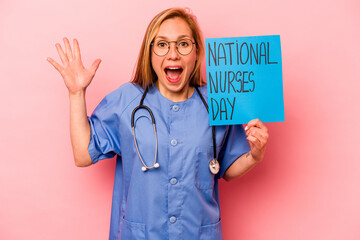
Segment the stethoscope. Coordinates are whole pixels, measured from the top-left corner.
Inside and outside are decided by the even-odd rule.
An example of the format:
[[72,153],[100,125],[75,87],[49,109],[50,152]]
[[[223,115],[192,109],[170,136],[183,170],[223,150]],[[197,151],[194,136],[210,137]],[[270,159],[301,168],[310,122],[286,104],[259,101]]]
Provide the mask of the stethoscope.
[[[136,148],[137,153],[142,163],[143,167],[141,168],[143,172],[154,168],[158,168],[159,167],[159,163],[155,162],[157,161],[157,146],[158,144],[156,130],[155,119],[153,114],[150,108],[144,105],[143,106],[143,102],[147,93],[149,88],[146,88],[142,96],[140,103],[133,111],[131,116],[131,120],[132,134],[134,139],[134,143]],[[154,162],[152,166],[147,166],[143,160],[138,147],[137,142],[135,135],[134,119],[135,113],[140,109],[144,109],[149,112],[149,113],[151,117],[154,131],[155,139],[155,153]],[[212,126],[213,151],[213,158],[209,163],[209,168],[212,174],[214,174],[214,175],[218,173],[220,169],[220,165],[216,157],[216,147],[215,128],[216,127]],[[195,85],[195,88],[201,99],[208,112],[209,112],[208,106],[201,93],[197,87]]]

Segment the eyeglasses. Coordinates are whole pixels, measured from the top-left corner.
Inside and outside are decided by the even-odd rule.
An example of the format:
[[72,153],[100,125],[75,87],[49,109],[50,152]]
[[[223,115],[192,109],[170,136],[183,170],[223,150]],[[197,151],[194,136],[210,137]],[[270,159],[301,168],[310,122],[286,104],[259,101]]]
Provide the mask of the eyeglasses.
[[160,39],[159,40],[155,40],[155,41],[151,43],[152,48],[155,54],[159,56],[164,56],[169,52],[170,48],[170,43],[174,42],[178,53],[184,56],[190,54],[192,51],[195,44],[196,46],[196,42],[193,42],[189,39],[183,39],[176,41],[167,41]]

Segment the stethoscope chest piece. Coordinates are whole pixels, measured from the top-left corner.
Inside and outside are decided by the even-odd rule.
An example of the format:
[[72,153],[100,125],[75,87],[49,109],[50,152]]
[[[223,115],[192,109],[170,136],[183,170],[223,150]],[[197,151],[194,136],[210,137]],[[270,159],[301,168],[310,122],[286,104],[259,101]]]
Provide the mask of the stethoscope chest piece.
[[218,173],[220,169],[220,166],[218,161],[216,160],[218,159],[214,159],[212,160],[211,160],[209,164],[209,168],[212,174],[214,174],[214,175]]

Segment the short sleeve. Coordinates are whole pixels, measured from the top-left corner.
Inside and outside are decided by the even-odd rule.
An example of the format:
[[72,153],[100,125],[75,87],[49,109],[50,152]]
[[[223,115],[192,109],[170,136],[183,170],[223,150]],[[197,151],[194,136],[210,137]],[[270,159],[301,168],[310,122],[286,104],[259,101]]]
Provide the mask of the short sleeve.
[[228,131],[226,138],[219,153],[218,158],[221,163],[220,170],[217,176],[219,179],[223,177],[224,174],[231,164],[237,159],[244,154],[250,151],[250,146],[247,139],[246,140],[246,135],[244,129],[242,125],[230,125]]
[[111,93],[104,98],[96,108],[92,114],[88,119],[91,129],[91,137],[90,142],[88,148],[89,153],[93,163],[95,163],[100,160],[114,157],[116,154],[120,155],[120,144],[119,140],[120,138],[118,128],[119,130],[119,115],[116,110],[118,109],[119,100],[119,96],[116,95],[116,93]]

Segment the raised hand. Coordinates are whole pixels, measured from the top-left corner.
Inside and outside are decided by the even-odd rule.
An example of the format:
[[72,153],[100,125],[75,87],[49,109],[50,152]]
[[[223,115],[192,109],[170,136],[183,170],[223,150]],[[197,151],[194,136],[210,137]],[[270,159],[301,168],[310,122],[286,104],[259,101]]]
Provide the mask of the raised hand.
[[79,43],[76,39],[73,40],[74,52],[73,54],[69,41],[66,37],[63,39],[65,47],[65,53],[59,43],[55,45],[61,60],[63,64],[63,66],[58,63],[51,58],[47,57],[47,61],[54,66],[56,70],[60,73],[70,94],[75,94],[80,92],[84,92],[88,86],[91,82],[100,64],[101,59],[96,59],[92,64],[90,68],[86,69],[83,65],[81,58]]

